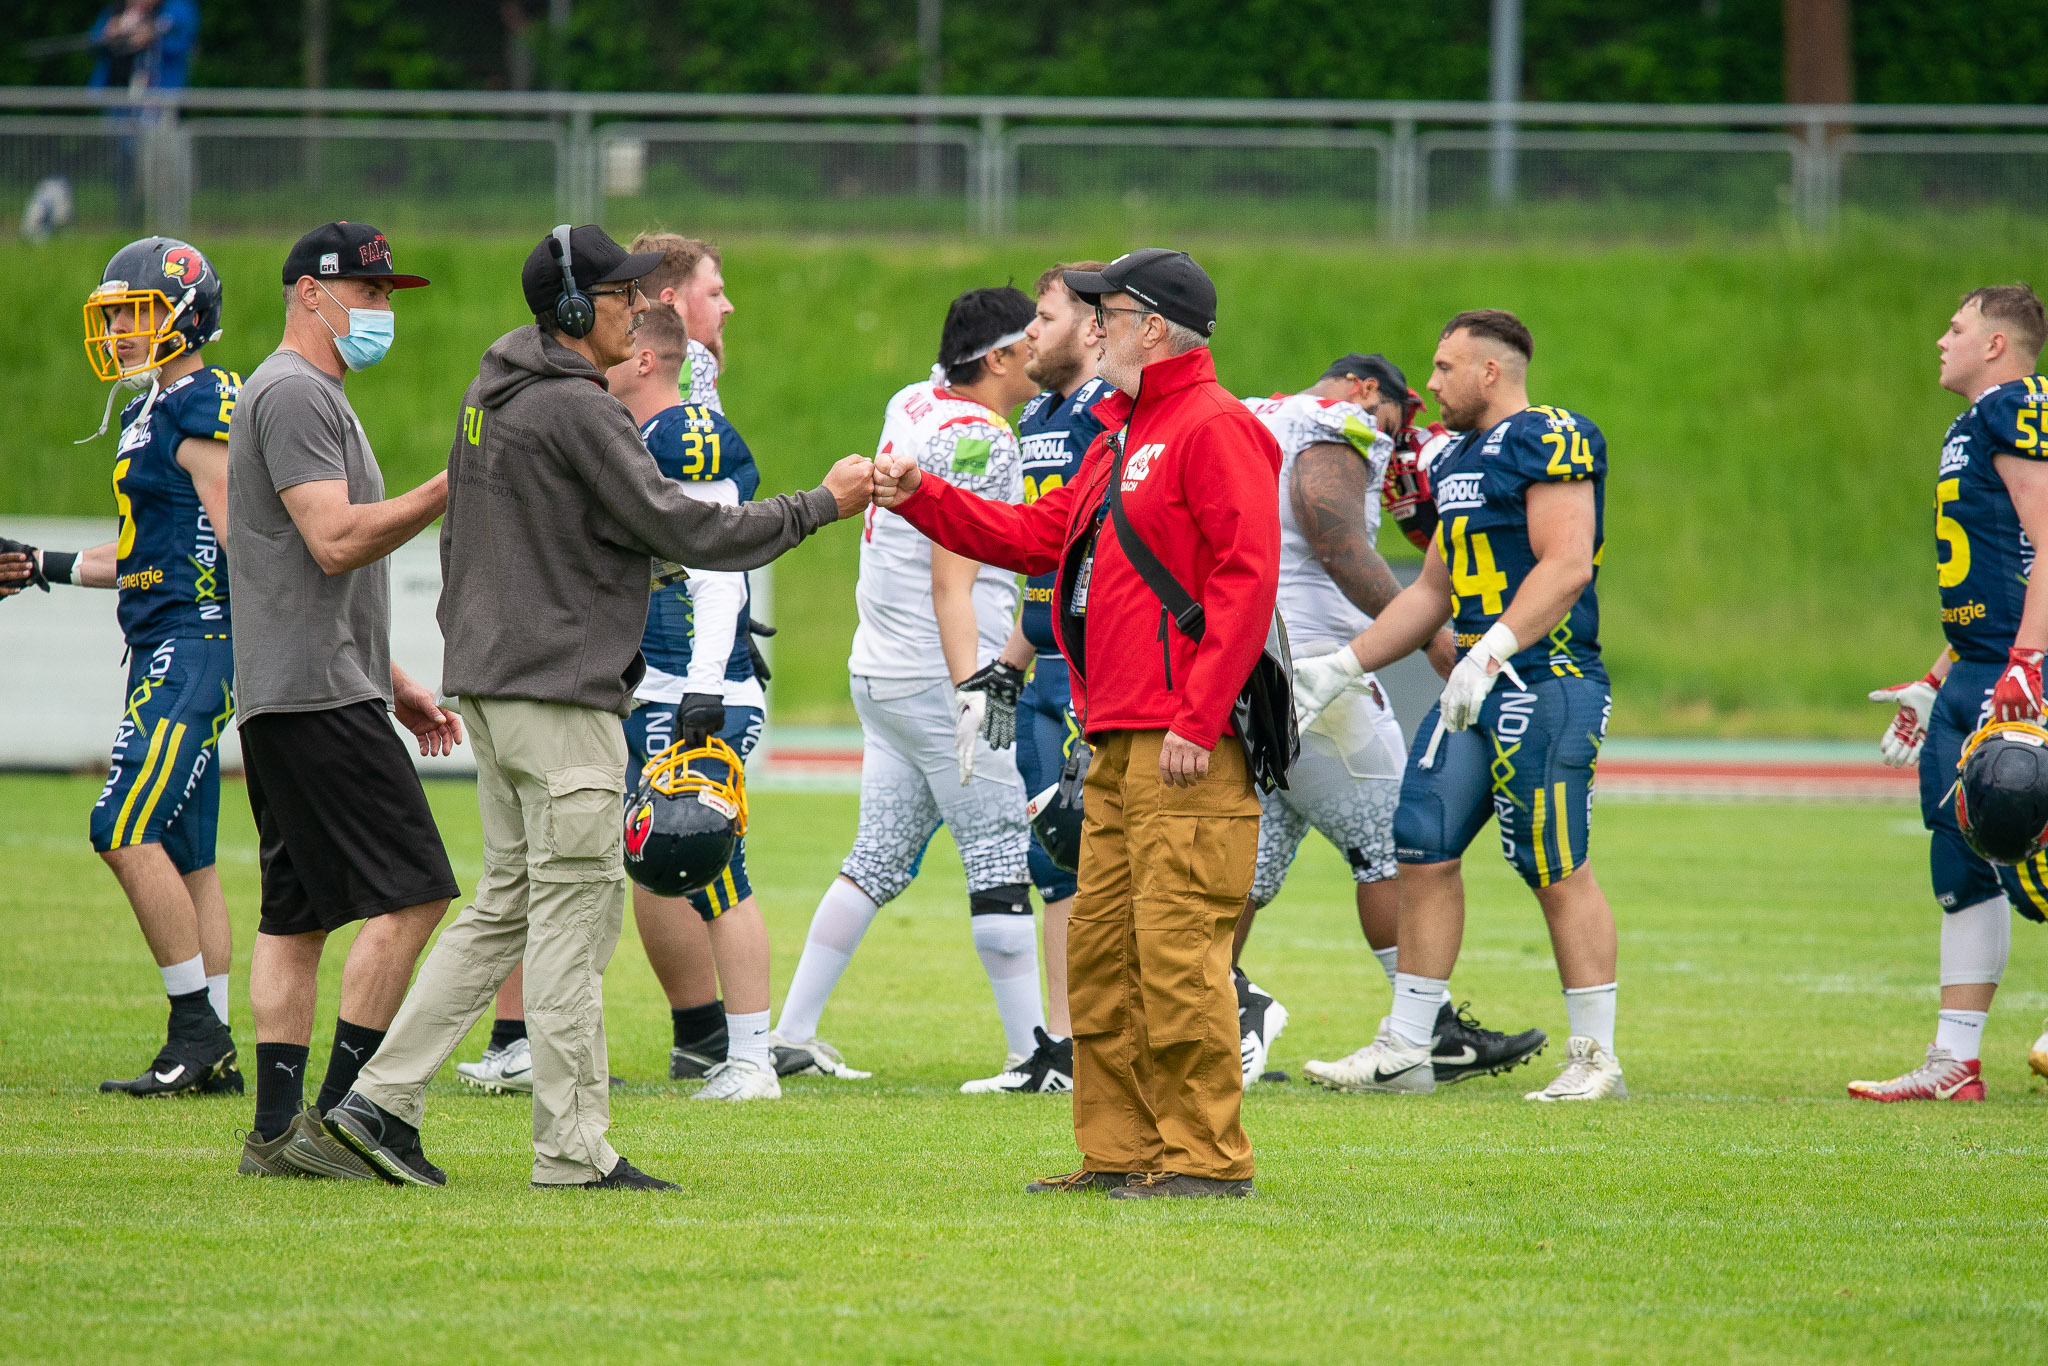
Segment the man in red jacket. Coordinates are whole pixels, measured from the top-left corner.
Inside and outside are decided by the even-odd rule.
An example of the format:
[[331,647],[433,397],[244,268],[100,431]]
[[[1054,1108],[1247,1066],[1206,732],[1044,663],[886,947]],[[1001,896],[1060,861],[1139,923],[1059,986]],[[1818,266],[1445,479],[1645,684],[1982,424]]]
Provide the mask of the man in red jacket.
[[[1072,674],[1074,703],[1095,753],[1085,786],[1082,854],[1067,946],[1075,1050],[1074,1122],[1084,1168],[1027,1186],[1032,1193],[1109,1189],[1112,1198],[1252,1195],[1253,1153],[1240,1122],[1242,1079],[1230,953],[1233,930],[1254,874],[1260,807],[1230,715],[1262,648],[1275,610],[1279,556],[1277,477],[1282,453],[1266,428],[1217,381],[1206,339],[1215,327],[1215,286],[1187,254],[1151,247],[1125,255],[1099,272],[1066,271],[1064,285],[1096,314],[1100,375],[1118,389],[1093,410],[1105,423],[1073,482],[1026,505],[995,503],[962,491],[893,453],[875,460],[875,498],[952,552],[1027,575],[1055,572],[1054,627]],[[1121,549],[1105,500],[1113,477],[1133,531],[1204,608],[1207,630],[1199,642],[1184,636]]]

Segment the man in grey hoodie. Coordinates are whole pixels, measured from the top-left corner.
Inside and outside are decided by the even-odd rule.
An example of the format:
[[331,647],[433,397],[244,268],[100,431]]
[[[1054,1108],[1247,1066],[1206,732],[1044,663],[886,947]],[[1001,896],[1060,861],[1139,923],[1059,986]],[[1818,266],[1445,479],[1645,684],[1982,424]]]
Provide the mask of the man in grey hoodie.
[[600,982],[621,931],[624,901],[622,834],[627,755],[622,725],[640,676],[651,557],[722,571],[762,566],[824,525],[866,508],[871,480],[866,459],[848,455],[817,489],[734,506],[700,501],[660,474],[624,405],[606,391],[605,370],[631,355],[633,326],[648,306],[636,285],[661,254],[630,255],[596,226],[564,226],[534,248],[521,280],[536,323],[504,335],[487,352],[467,394],[448,469],[449,501],[441,533],[444,693],[457,698],[477,759],[486,866],[474,900],[441,935],[377,1054],[327,1120],[330,1131],[393,1184],[444,1185],[445,1175],[420,1150],[423,1091],[521,959],[533,1069],[534,1185],[674,1190],[633,1167],[606,1142],[610,1098]]

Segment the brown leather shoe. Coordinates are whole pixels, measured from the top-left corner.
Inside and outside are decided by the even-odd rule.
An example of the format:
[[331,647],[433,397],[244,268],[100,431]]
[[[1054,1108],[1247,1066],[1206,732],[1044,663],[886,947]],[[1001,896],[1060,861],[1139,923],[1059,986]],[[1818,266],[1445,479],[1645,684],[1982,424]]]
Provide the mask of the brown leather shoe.
[[1254,1196],[1254,1184],[1251,1178],[1232,1180],[1208,1178],[1168,1172],[1133,1174],[1127,1184],[1111,1191],[1109,1198],[1127,1200],[1157,1198],[1241,1198]]
[[1113,1191],[1122,1188],[1130,1176],[1125,1173],[1096,1172],[1083,1169],[1072,1173],[1034,1180],[1024,1188],[1027,1194],[1069,1193],[1102,1190]]

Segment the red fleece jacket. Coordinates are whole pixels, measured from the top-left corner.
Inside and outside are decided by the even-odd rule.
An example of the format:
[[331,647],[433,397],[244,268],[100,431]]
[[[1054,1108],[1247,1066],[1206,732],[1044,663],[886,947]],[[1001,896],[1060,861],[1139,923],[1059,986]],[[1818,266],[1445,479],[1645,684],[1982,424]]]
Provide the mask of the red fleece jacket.
[[[1073,482],[1022,506],[984,500],[925,472],[911,497],[895,509],[933,541],[957,554],[1024,574],[1056,571],[1054,628],[1071,669],[1075,704],[1086,732],[1167,728],[1206,749],[1230,731],[1231,709],[1264,645],[1276,605],[1280,541],[1277,480],[1282,454],[1267,428],[1216,380],[1211,353],[1199,348],[1144,368],[1136,401],[1117,391],[1093,408],[1107,430],[1092,444]],[[1126,454],[1121,496],[1130,522],[1162,563],[1203,606],[1207,625],[1199,646],[1169,622],[1158,599],[1122,553],[1104,503],[1120,427]],[[1099,524],[1084,618],[1070,615],[1074,575]],[[1081,641],[1071,635],[1085,621]]]

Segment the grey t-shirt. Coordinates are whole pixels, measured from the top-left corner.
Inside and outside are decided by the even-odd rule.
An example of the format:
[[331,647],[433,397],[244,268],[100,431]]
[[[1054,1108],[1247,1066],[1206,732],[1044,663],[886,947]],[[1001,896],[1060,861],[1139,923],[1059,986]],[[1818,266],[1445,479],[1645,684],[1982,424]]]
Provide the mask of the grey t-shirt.
[[391,703],[388,566],[386,560],[330,577],[314,560],[279,495],[281,490],[312,481],[345,479],[350,503],[369,504],[384,499],[384,480],[362,427],[348,402],[341,383],[295,352],[279,349],[258,366],[243,384],[229,441],[228,555],[236,567],[235,655],[237,710],[243,720],[269,712],[321,711],[371,699]]

